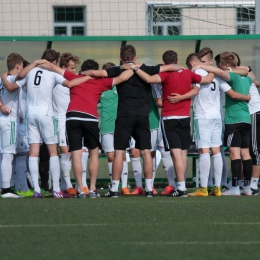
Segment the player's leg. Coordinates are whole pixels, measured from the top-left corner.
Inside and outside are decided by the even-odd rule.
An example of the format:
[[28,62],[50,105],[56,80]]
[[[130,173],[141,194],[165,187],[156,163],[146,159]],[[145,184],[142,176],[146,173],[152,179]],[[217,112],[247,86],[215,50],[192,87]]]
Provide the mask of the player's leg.
[[122,188],[121,190],[122,194],[126,195],[130,195],[131,193],[127,185],[128,183],[128,163],[126,159],[126,153],[125,151],[123,163],[123,168],[121,176],[121,182]]
[[41,182],[41,188],[46,191],[50,190],[49,189],[49,162],[50,158],[47,146],[45,143],[42,143],[41,147],[40,145],[39,160],[39,171]]
[[154,182],[156,175],[156,164],[157,166],[156,159],[157,142],[158,138],[158,129],[153,130],[149,131],[151,132],[151,153],[153,164],[153,171],[152,184],[152,188],[154,195],[158,194],[156,190],[154,188]]
[[89,159],[88,168],[90,176],[90,184],[89,197],[92,198],[97,198],[96,182],[97,180],[99,165],[99,147],[95,147],[97,148],[91,149],[89,147]]
[[82,147],[82,180],[83,190],[86,195],[89,195],[89,190],[87,182],[87,169],[89,153],[87,148],[86,147]]

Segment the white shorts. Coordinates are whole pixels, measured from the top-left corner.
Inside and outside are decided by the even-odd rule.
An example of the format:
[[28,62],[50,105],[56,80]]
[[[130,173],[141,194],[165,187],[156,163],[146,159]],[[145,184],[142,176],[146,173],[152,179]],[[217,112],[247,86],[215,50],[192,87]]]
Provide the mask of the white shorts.
[[37,143],[41,143],[40,144],[44,142],[48,145],[49,144],[57,144],[58,142],[58,127],[57,120],[55,117],[43,115],[36,115],[38,116],[32,115],[34,116],[28,116],[27,121],[28,141],[29,144]]
[[220,147],[222,144],[222,138],[221,140],[222,132],[222,121],[219,117],[219,119],[194,119],[194,138],[196,145],[197,149],[203,148]]
[[114,133],[106,133],[108,134],[103,134],[102,137],[102,142],[101,140],[102,147],[104,151],[104,152],[108,153],[106,152],[114,152]]
[[24,123],[20,123],[18,126],[18,135],[17,146],[16,150],[17,154],[23,154],[28,152],[29,150],[28,140],[27,137],[26,128]]
[[17,121],[8,117],[7,118],[1,117],[0,120],[0,139],[1,153],[14,154],[16,153],[17,137]]
[[158,146],[162,148],[164,148],[163,135],[162,136],[161,124],[158,130]]
[[[150,151],[152,152],[157,150],[158,144],[158,129],[155,129],[150,131],[151,133],[151,147],[152,147]],[[135,141],[131,136],[130,147],[131,148],[135,148]]]
[[67,146],[66,135],[66,118],[57,118],[58,124],[58,138],[59,146]]

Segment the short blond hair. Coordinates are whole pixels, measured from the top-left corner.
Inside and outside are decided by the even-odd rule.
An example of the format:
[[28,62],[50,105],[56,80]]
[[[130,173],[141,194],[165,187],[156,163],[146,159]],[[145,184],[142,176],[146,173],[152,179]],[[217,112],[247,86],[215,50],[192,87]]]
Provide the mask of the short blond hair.
[[229,65],[233,67],[236,67],[238,62],[238,58],[237,57],[234,53],[230,52],[222,52],[220,55],[220,63],[224,63]]
[[201,49],[198,53],[199,58],[201,58],[205,56],[207,56],[207,58],[212,59],[213,59],[213,53],[212,49],[208,47],[205,47]]

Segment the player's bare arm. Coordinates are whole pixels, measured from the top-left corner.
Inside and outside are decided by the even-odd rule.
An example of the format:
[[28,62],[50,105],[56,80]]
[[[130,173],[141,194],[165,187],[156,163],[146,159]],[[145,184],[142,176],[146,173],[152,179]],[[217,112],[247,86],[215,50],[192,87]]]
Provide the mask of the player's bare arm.
[[117,85],[128,80],[134,73],[133,70],[129,69],[126,70],[117,77],[113,79],[113,85]]
[[169,65],[164,65],[160,66],[160,72],[174,71],[178,71],[184,69],[183,67],[176,64],[167,64]]
[[81,72],[81,76],[82,75],[93,77],[108,77],[108,75],[106,71],[107,70],[87,70],[89,71],[85,71]]
[[43,63],[48,63],[48,61],[44,59],[40,59],[42,60],[36,60],[32,63],[25,67],[16,77],[16,81],[19,80],[23,79],[29,72],[31,70],[38,65],[45,64]]
[[228,95],[233,99],[239,100],[241,101],[245,101],[249,102],[251,98],[251,95],[250,94],[246,95],[244,95],[234,91],[233,89],[229,89],[229,90],[225,92]]
[[155,103],[158,108],[162,108],[162,98],[154,98]]
[[253,72],[252,70],[250,71],[249,72],[249,67],[247,66],[240,66],[238,67],[244,69],[248,71],[248,76],[252,78],[253,82],[258,89],[260,86],[260,84]]
[[142,63],[138,62],[136,63],[126,63],[119,67],[122,69],[131,69],[131,66],[134,64],[136,68],[137,66],[139,68],[144,64]]
[[6,115],[10,114],[11,111],[8,107],[4,106],[4,105],[1,100],[0,98],[0,109],[1,113]]
[[224,71],[221,69],[208,65],[201,65],[203,64],[193,67],[193,70],[199,69],[203,69],[209,72],[215,73],[214,74],[219,76],[225,80],[225,81],[229,81],[230,80],[230,76],[228,72]]
[[52,71],[63,76],[65,71],[65,70],[50,62],[45,62],[47,63],[39,64],[37,67],[51,71]]
[[82,83],[88,81],[89,79],[93,79],[91,77],[87,76],[82,76],[84,77],[76,78],[70,81],[68,80],[63,81],[62,84],[65,87],[71,88],[81,84]]
[[200,84],[210,84],[215,76],[215,74],[213,73],[208,73],[208,75],[203,77],[202,76],[202,80]]
[[6,73],[4,73],[1,77],[3,83],[6,89],[10,92],[12,92],[19,88],[19,86],[15,83],[10,83],[7,79],[8,74]]
[[195,96],[199,93],[199,87],[195,86],[194,86],[190,91],[183,95],[181,95],[177,93],[172,93],[170,97],[169,95],[167,98],[168,99],[170,103],[176,103],[184,100],[189,99]]

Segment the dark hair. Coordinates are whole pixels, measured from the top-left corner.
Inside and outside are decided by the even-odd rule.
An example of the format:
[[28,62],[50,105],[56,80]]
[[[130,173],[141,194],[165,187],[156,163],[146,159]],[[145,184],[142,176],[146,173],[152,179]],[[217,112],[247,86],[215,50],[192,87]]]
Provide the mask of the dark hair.
[[23,63],[23,59],[22,56],[18,55],[20,54],[15,53],[11,53],[7,58],[7,67],[9,72],[10,70],[14,69],[17,64],[21,64]]
[[240,58],[237,53],[233,52],[233,54],[235,54],[238,60],[237,65],[238,66],[242,65],[241,64],[241,62]]
[[178,55],[175,51],[169,50],[167,51],[163,54],[162,59],[163,60],[165,64],[176,64],[178,60]]
[[120,57],[122,61],[127,62],[132,62],[133,60],[136,56],[136,52],[135,48],[131,45],[125,45],[127,46],[122,46],[120,50]]
[[60,56],[60,60],[59,64],[61,68],[64,66],[67,68],[70,61],[74,62],[75,64],[79,64],[80,62],[79,57],[77,56],[75,56],[71,53],[64,53]]
[[201,58],[207,55],[210,59],[213,59],[213,52],[209,47],[205,47],[201,49],[198,53],[199,58]]
[[23,66],[24,68],[30,64],[28,61],[24,60],[23,61]]
[[219,54],[217,55],[216,55],[214,59],[217,64],[221,63],[220,62],[220,54]]
[[191,61],[195,61],[196,60],[200,61],[200,58],[199,57],[196,53],[192,53],[188,55],[186,59],[186,65],[190,70],[192,67],[190,63]]
[[54,62],[55,61],[58,63],[60,55],[60,53],[55,51],[56,50],[50,49],[46,49],[48,50],[45,50],[41,58],[44,59],[45,59],[50,62]]
[[83,62],[81,67],[81,71],[92,70],[98,70],[99,68],[99,64],[95,61],[91,59],[89,59]]
[[107,69],[115,66],[115,64],[111,62],[108,62],[106,63],[102,66],[103,71],[104,70],[106,70]]

